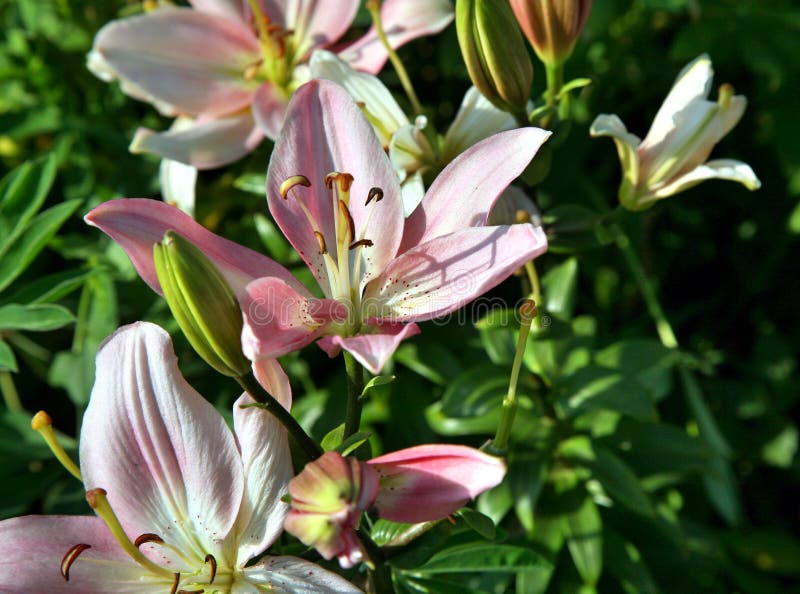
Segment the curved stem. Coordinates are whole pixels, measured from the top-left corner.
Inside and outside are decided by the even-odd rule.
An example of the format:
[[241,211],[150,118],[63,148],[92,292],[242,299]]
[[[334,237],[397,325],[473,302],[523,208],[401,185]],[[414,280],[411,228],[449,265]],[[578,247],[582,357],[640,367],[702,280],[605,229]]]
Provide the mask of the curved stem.
[[378,37],[383,45],[405,91],[414,111],[415,115],[420,115],[423,111],[422,107],[415,92],[409,76],[402,62],[397,54],[390,44],[384,30],[380,12],[380,0],[367,0],[366,7],[372,18]]
[[286,429],[306,454],[310,460],[314,460],[323,454],[323,450],[305,431],[286,409],[259,384],[254,375],[250,373],[236,378],[237,381],[248,394],[264,409],[273,415]]
[[12,375],[9,371],[2,371],[0,374],[0,391],[7,407],[11,411],[22,411],[24,408],[19,397]]
[[361,402],[361,397],[364,387],[364,380],[362,367],[349,352],[343,350],[342,353],[346,368],[347,378],[348,396],[343,440],[358,432],[360,425],[362,407]]

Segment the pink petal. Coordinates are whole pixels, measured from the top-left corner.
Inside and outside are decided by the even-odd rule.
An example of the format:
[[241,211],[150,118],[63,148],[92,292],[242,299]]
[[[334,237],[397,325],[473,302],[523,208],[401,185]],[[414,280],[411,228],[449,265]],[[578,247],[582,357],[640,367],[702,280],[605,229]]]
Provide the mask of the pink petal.
[[273,358],[262,357],[253,361],[253,372],[261,386],[271,395],[287,410],[291,410],[292,400],[292,393],[290,383],[288,377],[278,361]]
[[495,134],[477,143],[453,160],[436,178],[420,204],[407,220],[400,254],[419,244],[444,235],[472,227],[485,225],[489,211],[501,193],[525,169],[540,147],[550,136],[550,132],[536,128],[523,128]]
[[[329,172],[352,173],[354,180],[350,192],[350,209],[357,233],[361,232],[373,207],[377,212],[370,219],[364,236],[375,244],[361,250],[363,275],[362,286],[371,278],[377,276],[395,255],[400,242],[402,214],[401,194],[397,177],[370,125],[350,96],[338,85],[326,80],[314,80],[300,87],[290,102],[283,130],[276,144],[269,166],[267,185],[267,195],[271,213],[286,236],[310,267],[327,296],[331,294],[324,263],[313,229],[297,201],[302,201],[315,221],[330,251],[335,254],[335,239],[332,191],[327,189],[323,181]],[[299,174],[306,176],[312,187],[294,187],[285,201],[280,195],[280,186],[286,179]],[[381,201],[365,205],[371,187],[381,187],[384,193]]]
[[386,363],[394,353],[402,341],[420,333],[419,328],[416,324],[383,324],[375,328],[375,333],[347,337],[335,336],[325,336],[316,343],[331,357],[336,357],[342,348],[349,352],[366,368],[374,375],[379,374]]
[[266,586],[268,591],[283,592],[290,594],[361,594],[360,590],[340,576],[324,569],[317,565],[294,557],[284,556],[267,556],[258,563],[245,569],[243,573],[247,584],[234,584],[230,594],[251,594],[253,590],[252,586]]
[[232,115],[209,119],[198,119],[190,126],[158,133],[146,128],[138,128],[129,148],[132,153],[148,153],[194,166],[199,169],[212,169],[236,161],[256,148],[263,138],[263,133],[250,111],[245,111]]
[[[416,38],[437,33],[444,29],[454,18],[453,8],[449,0],[385,0],[380,8],[383,27],[391,46],[395,49]],[[388,58],[387,53],[372,26],[367,34],[340,52],[340,57],[350,63],[353,68],[373,73],[379,72]]]
[[428,320],[454,311],[497,285],[525,263],[544,252],[548,245],[543,229],[529,224],[516,224],[508,226],[470,228],[434,239],[408,251],[393,261],[379,280],[368,287],[365,299],[373,301],[381,319],[392,323]]
[[[29,594],[38,593],[59,594],[106,594],[110,592],[125,594],[157,593],[163,590],[163,585],[153,584],[152,588],[143,587],[141,577],[146,574],[118,545],[102,520],[92,516],[24,516],[0,522],[0,591],[4,594]],[[91,548],[83,551],[70,568],[68,583],[60,574],[61,559],[76,544],[89,544]]]
[[263,83],[256,92],[253,98],[252,109],[253,116],[263,135],[272,140],[274,140],[278,137],[281,130],[288,105],[288,99],[281,95],[281,91],[277,89],[270,83]]
[[87,490],[101,487],[107,491],[109,502],[132,540],[144,533],[154,533],[184,551],[200,548],[216,556],[223,554],[222,542],[234,524],[241,503],[244,486],[242,463],[231,432],[216,409],[191,387],[180,373],[169,336],[164,330],[150,323],[139,322],[119,329],[101,346],[96,359],[96,380],[83,421],[80,443],[81,468]]
[[[355,17],[360,2],[356,0],[338,0],[334,6],[324,0],[266,0],[265,3],[270,19],[273,12],[279,12],[284,20],[278,22],[284,24],[286,28],[294,31],[293,40],[295,44],[295,61],[301,61],[307,58],[313,48],[327,46],[336,41],[346,32]],[[275,8],[270,8],[273,3]]]
[[101,29],[94,41],[93,53],[99,55],[114,75],[147,95],[147,99],[171,106],[172,115],[178,113],[220,115],[233,112],[247,106],[250,102],[255,85],[245,80],[243,74],[246,68],[260,58],[260,49],[256,36],[245,24],[187,8],[159,10],[146,14],[113,21]]
[[156,292],[161,293],[153,262],[152,245],[160,241],[167,230],[173,230],[199,247],[218,267],[237,295],[243,294],[245,286],[252,280],[264,276],[276,276],[284,280],[300,291],[305,291],[302,285],[284,268],[267,257],[212,233],[175,207],[154,200],[144,199],[119,199],[103,203],[91,211],[84,219],[87,223],[100,229],[108,235],[124,249],[144,281]]
[[236,402],[233,409],[234,427],[244,467],[245,485],[244,498],[235,529],[238,539],[237,566],[242,567],[249,560],[265,551],[277,538],[283,529],[283,522],[289,506],[281,500],[293,475],[293,470],[286,429],[269,413],[259,408],[241,408],[255,401],[248,395],[242,395]]
[[198,11],[225,17],[243,23],[247,25],[250,12],[246,7],[246,0],[189,0],[189,3]]
[[471,499],[500,483],[505,475],[506,467],[503,460],[483,453],[473,448],[457,445],[423,445],[380,456],[367,462],[380,476],[380,491],[376,503],[380,516],[393,521],[416,523],[441,519],[455,512]]
[[281,279],[274,277],[264,277],[251,282],[240,300],[245,316],[245,324],[242,337],[243,350],[248,359],[255,360],[265,357],[277,357],[301,348],[309,343],[326,331],[331,323],[347,321],[348,312],[345,306],[336,301],[307,297],[305,292],[300,293]]

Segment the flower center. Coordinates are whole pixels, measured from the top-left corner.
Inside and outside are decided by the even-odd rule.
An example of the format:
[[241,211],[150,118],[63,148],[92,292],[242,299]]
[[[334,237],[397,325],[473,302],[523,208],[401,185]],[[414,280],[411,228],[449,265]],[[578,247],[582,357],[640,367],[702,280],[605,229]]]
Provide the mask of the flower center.
[[258,0],[248,0],[252,12],[253,26],[258,38],[261,49],[262,58],[245,69],[244,76],[246,80],[264,80],[272,82],[276,87],[289,93],[291,80],[294,51],[292,40],[293,31],[271,22],[261,9]]
[[[365,206],[372,205],[360,229],[356,229],[356,225],[350,210],[350,191],[354,178],[350,173],[333,172],[326,175],[324,179],[325,186],[331,191],[332,208],[334,225],[334,245],[329,246],[321,226],[300,198],[295,196],[297,203],[310,225],[318,245],[318,253],[322,256],[330,287],[331,297],[348,306],[352,315],[345,331],[357,332],[361,325],[361,282],[366,271],[362,270],[363,250],[373,246],[373,241],[365,236],[377,204],[383,197],[383,190],[377,187],[371,188],[365,200]],[[296,175],[288,178],[280,185],[280,196],[286,200],[290,191],[297,186],[310,187],[311,183],[304,175]]]

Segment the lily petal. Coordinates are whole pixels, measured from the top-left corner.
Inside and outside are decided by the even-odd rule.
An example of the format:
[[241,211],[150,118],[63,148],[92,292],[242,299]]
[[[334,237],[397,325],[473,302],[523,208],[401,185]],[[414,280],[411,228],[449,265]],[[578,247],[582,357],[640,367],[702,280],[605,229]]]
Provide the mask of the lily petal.
[[388,148],[392,135],[402,126],[409,123],[408,118],[384,84],[376,77],[370,74],[357,71],[335,54],[326,50],[317,50],[311,56],[310,65],[311,73],[314,78],[323,78],[335,82],[343,87],[362,109],[379,138],[384,148]]
[[224,555],[220,545],[234,524],[242,499],[244,480],[241,460],[232,434],[216,409],[193,389],[180,374],[169,335],[155,324],[140,322],[122,328],[109,337],[99,350],[96,362],[97,376],[83,422],[80,443],[81,468],[87,490],[101,487],[107,491],[109,502],[132,539],[143,533],[155,533],[185,551],[197,550],[198,545],[216,556]]
[[400,252],[403,253],[424,242],[458,231],[485,224],[490,210],[499,195],[522,172],[551,133],[537,128],[524,128],[496,134],[479,142],[453,160],[436,178],[418,207],[407,220]]
[[[396,175],[371,127],[355,103],[343,88],[328,80],[313,80],[298,89],[290,103],[283,130],[272,154],[268,171],[267,194],[270,211],[283,232],[311,269],[326,295],[331,295],[324,262],[315,234],[298,201],[302,201],[319,227],[327,246],[336,246],[332,195],[323,182],[329,172],[351,173],[355,178],[350,190],[350,208],[356,232],[363,231],[369,217],[369,223],[364,232],[365,238],[373,241],[375,245],[360,250],[363,270],[362,285],[379,274],[396,254],[402,231],[397,222],[402,220],[401,192]],[[286,179],[302,174],[312,183],[311,187],[295,187],[284,201],[280,196],[280,186]],[[372,187],[381,187],[384,198],[367,206],[365,202]],[[372,207],[378,210],[375,216],[368,217]]]
[[212,233],[175,207],[149,199],[118,199],[102,203],[85,216],[87,224],[97,227],[107,234],[125,250],[143,280],[157,293],[162,294],[153,262],[152,245],[162,240],[166,231],[173,230],[200,248],[217,266],[237,295],[241,295],[249,281],[265,276],[277,276],[299,291],[306,292],[302,284],[293,277],[290,272],[272,260],[254,251]]
[[257,380],[265,390],[277,400],[287,411],[291,409],[292,401],[292,393],[289,379],[279,362],[275,358],[261,357],[253,360],[253,372]]
[[[277,10],[282,16],[286,28],[293,31],[294,51],[294,57],[296,61],[302,61],[313,48],[327,46],[338,40],[347,30],[353,21],[357,12],[359,4],[359,0],[338,0],[335,7],[326,4],[325,0],[266,0],[266,4],[268,17]],[[274,4],[275,8],[270,7]]]
[[710,179],[722,179],[739,182],[752,191],[761,188],[761,182],[748,164],[737,160],[727,159],[720,159],[710,161],[698,167],[686,174],[674,180],[668,185],[664,186],[653,194],[654,199],[661,199],[683,191],[703,181]]
[[247,585],[237,582],[231,590],[231,594],[251,594],[254,586],[267,586],[270,591],[283,592],[290,594],[358,594],[362,592],[343,578],[335,573],[324,570],[319,566],[294,557],[284,556],[268,556],[258,563],[243,570]]
[[499,132],[516,128],[516,120],[512,115],[497,108],[472,85],[466,93],[454,120],[448,129],[443,142],[441,159],[442,163],[448,163],[461,153],[481,140]]
[[[444,29],[454,18],[453,7],[449,0],[387,0],[382,3],[381,10],[382,24],[391,47],[395,49],[416,38],[437,33]],[[375,28],[371,27],[369,31],[361,38],[338,53],[339,55],[355,69],[373,73],[379,72],[388,58],[386,51],[377,35]]]
[[400,256],[391,263],[379,280],[369,286],[365,298],[374,301],[382,319],[393,322],[422,321],[445,315],[454,311],[498,284],[518,268],[547,249],[547,241],[543,229],[529,224],[505,226],[470,228],[437,238],[411,249]]
[[608,136],[612,137],[615,142],[622,169],[623,179],[619,192],[621,201],[630,206],[635,204],[636,187],[638,183],[640,166],[638,151],[641,141],[638,137],[628,132],[622,121],[616,115],[602,114],[596,117],[590,128],[591,137]]
[[242,0],[188,0],[195,10],[224,17],[246,24],[248,23],[247,18],[250,13],[246,8],[246,1]]
[[101,29],[96,37],[92,51],[100,56],[116,77],[127,81],[147,95],[146,99],[170,106],[172,113],[203,114],[214,116],[233,112],[247,106],[250,102],[255,85],[245,80],[243,73],[248,66],[259,59],[260,50],[256,36],[245,24],[187,8],[170,8],[113,21]]
[[316,343],[331,357],[335,357],[343,349],[351,353],[356,359],[360,363],[374,375],[378,375],[386,363],[394,353],[402,341],[420,333],[419,327],[415,323],[405,324],[393,324],[389,323],[378,325],[374,334],[361,334],[350,337],[343,337],[336,335],[323,337]]
[[209,169],[219,167],[237,160],[254,149],[263,140],[263,133],[257,125],[252,112],[246,111],[232,115],[210,119],[199,119],[190,127],[158,133],[146,128],[138,128],[129,148],[132,153],[149,153],[191,165],[199,169]]
[[285,118],[286,110],[288,106],[288,100],[282,96],[279,90],[269,83],[264,83],[258,89],[253,97],[252,110],[253,116],[262,134],[273,141],[278,137]]
[[331,323],[342,323],[347,321],[348,312],[346,307],[338,301],[308,297],[306,292],[300,293],[281,279],[273,277],[264,277],[251,282],[241,300],[245,317],[245,322],[242,337],[243,351],[248,358],[254,361],[264,357],[277,357],[301,348],[311,342],[325,332]]
[[674,116],[696,101],[705,99],[709,93],[713,78],[713,70],[711,60],[707,54],[703,54],[684,67],[678,75],[673,86],[656,115],[649,131],[643,143],[643,150],[647,150],[651,147],[660,143],[675,127]]
[[244,498],[235,529],[238,535],[237,566],[243,567],[247,561],[265,551],[277,538],[283,529],[283,521],[290,507],[281,500],[293,475],[293,469],[286,430],[273,415],[259,408],[241,408],[256,401],[244,393],[236,402],[233,409],[234,429],[241,451],[245,480]]
[[195,167],[180,162],[167,159],[163,159],[160,164],[159,175],[162,197],[165,202],[178,208],[194,219],[195,209],[195,187],[198,173]]
[[380,490],[375,504],[381,517],[394,521],[416,523],[441,519],[455,512],[471,499],[500,483],[505,475],[506,467],[502,459],[487,455],[477,449],[458,445],[423,445],[394,452],[370,460],[366,463],[377,471],[380,479]]
[[[0,592],[7,594],[26,594],[46,592],[50,594],[106,594],[110,592],[125,594],[151,593],[156,594],[163,591],[163,585],[155,584],[148,588],[141,580],[143,571],[119,546],[102,520],[92,516],[24,516],[0,522]],[[71,566],[69,572],[70,581],[65,581],[60,572],[61,561],[67,551],[79,543],[90,544],[91,548],[84,551]]]

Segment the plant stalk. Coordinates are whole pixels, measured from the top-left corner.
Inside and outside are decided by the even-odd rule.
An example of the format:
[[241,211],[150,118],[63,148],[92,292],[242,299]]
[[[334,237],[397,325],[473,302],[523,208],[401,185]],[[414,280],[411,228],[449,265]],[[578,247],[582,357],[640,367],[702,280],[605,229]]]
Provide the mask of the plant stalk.
[[364,387],[364,381],[363,370],[361,366],[349,352],[343,350],[342,353],[344,359],[347,377],[348,397],[343,440],[358,432],[360,425],[362,407],[361,398]]

